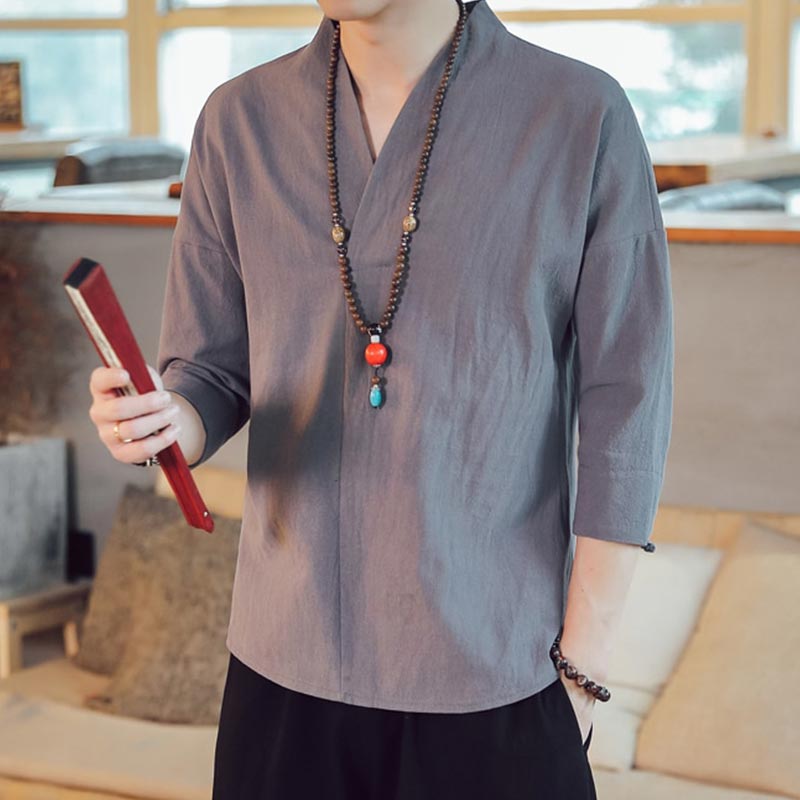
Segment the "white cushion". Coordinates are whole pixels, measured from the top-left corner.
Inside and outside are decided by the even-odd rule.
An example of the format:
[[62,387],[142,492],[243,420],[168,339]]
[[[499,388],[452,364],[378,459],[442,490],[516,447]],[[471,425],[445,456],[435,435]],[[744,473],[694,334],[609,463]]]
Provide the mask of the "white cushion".
[[588,754],[591,765],[613,770],[628,770],[634,765],[637,735],[641,724],[678,661],[694,629],[710,585],[720,564],[723,553],[721,549],[665,542],[658,543],[655,553],[642,554],[633,576],[615,641],[606,684],[613,695],[607,703],[596,702],[593,717],[594,729]]
[[623,612],[609,668],[609,679],[614,683],[644,690],[656,695],[662,690],[673,671],[692,634],[712,581],[719,567],[723,554],[722,549],[665,542],[657,544],[655,553],[643,553],[636,568]]
[[208,800],[211,792],[217,726],[199,726],[153,722],[116,716],[14,691],[0,690],[0,774],[33,781],[44,781],[60,785],[161,800]]

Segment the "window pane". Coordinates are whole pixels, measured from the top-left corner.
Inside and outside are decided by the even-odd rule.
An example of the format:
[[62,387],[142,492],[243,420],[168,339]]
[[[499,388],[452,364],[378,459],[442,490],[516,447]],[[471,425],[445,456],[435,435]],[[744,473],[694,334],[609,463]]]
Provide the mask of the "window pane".
[[98,17],[123,17],[126,12],[126,0],[1,0],[0,5],[0,18],[47,18]]
[[797,18],[793,24],[790,78],[789,134],[795,142],[800,143],[800,18]]
[[169,0],[169,4],[173,9],[189,7],[205,7],[239,5],[317,5],[316,0]]
[[159,93],[162,136],[188,150],[195,121],[203,103],[214,88],[226,80],[246,70],[303,46],[313,38],[316,28],[245,28],[237,29],[209,27],[180,29],[162,37],[159,55]]
[[127,50],[125,33],[118,31],[52,32],[22,31],[0,32],[0,61],[22,61],[23,113],[24,123],[30,127],[42,126],[48,132],[58,135],[69,135],[89,133],[127,133],[129,129],[127,77]]
[[505,23],[511,32],[538,45],[594,65],[613,75],[625,88],[636,110],[645,136],[652,141],[695,133],[739,133],[742,128],[743,105],[746,76],[746,63],[743,28],[737,23],[714,23],[667,25],[627,21],[580,21],[576,22]]
[[602,9],[626,9],[653,6],[687,6],[718,5],[722,4],[731,5],[741,5],[744,0],[489,0],[488,4],[495,10],[523,10],[538,9],[557,10],[589,9],[593,10]]

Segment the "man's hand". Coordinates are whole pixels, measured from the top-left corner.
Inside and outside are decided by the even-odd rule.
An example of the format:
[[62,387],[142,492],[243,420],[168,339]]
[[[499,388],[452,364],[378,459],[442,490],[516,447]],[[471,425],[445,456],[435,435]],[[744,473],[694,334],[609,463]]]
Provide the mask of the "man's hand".
[[[169,392],[164,392],[162,379],[154,369],[146,365],[157,389],[140,394],[117,395],[115,389],[129,385],[129,377],[123,377],[123,370],[99,365],[92,371],[89,386],[92,401],[89,411],[89,417],[96,427],[99,438],[116,460],[129,464],[139,462],[155,455],[177,440],[181,429],[180,409],[172,400]],[[115,432],[114,423],[118,423],[119,438]]]
[[[567,607],[560,644],[561,653],[575,668],[600,685],[606,685],[614,635],[618,627],[628,590],[641,549],[628,543],[613,542],[587,536],[578,536],[568,590]],[[559,675],[570,699],[585,743],[591,725],[596,698],[559,670]]]
[[[129,385],[129,378],[124,380],[119,369],[100,366],[92,371],[89,386],[92,402],[89,411],[90,420],[95,424],[100,439],[115,459],[124,463],[136,463],[156,454],[177,440],[188,464],[193,464],[201,455],[205,446],[206,434],[202,420],[194,406],[180,394],[164,389],[163,379],[149,363],[147,369],[157,389],[141,394],[118,396],[113,389]],[[114,433],[114,422],[119,422],[120,439]]]

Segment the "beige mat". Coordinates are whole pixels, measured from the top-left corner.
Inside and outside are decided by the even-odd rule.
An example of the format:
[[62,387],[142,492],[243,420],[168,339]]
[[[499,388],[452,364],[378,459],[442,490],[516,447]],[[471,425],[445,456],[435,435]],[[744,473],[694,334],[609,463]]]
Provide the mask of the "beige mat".
[[157,800],[206,800],[210,798],[213,773],[213,759],[217,728],[213,726],[174,725],[120,717],[86,709],[41,697],[32,697],[17,691],[0,690],[0,776],[46,782],[85,790],[113,792]]

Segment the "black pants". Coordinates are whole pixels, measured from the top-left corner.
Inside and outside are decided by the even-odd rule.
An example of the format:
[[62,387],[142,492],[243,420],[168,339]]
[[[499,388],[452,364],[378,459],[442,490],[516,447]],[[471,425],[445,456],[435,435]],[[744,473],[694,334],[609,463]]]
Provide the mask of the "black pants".
[[584,744],[571,700],[558,677],[541,691],[511,704],[479,712],[455,713],[409,712],[371,708],[337,702],[290,690],[260,675],[231,654],[222,703],[214,763],[213,800],[450,800],[597,800],[587,753],[592,734],[591,728]]

